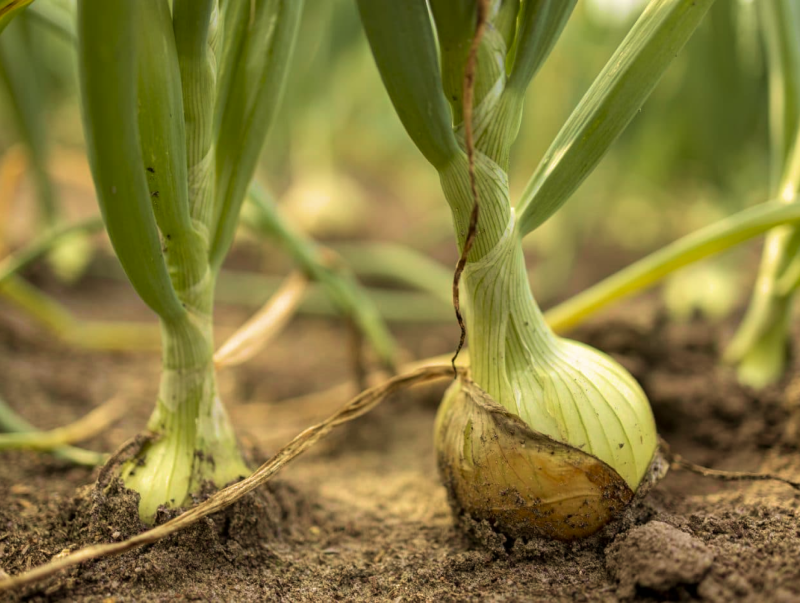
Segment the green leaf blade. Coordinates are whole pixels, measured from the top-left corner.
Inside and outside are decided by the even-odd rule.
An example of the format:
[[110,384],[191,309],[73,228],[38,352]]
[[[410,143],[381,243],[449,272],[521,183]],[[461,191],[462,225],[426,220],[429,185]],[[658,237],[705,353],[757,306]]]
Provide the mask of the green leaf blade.
[[790,163],[800,121],[800,37],[800,7],[795,0],[762,0],[758,6],[763,39],[766,51],[769,74],[770,104],[770,135],[772,175],[773,187],[784,186],[781,182],[785,165]]
[[525,0],[519,19],[519,30],[513,51],[514,59],[508,86],[523,94],[529,84],[554,47],[575,7],[577,0]]
[[4,30],[7,25],[24,9],[31,4],[33,0],[0,0],[0,34]]
[[182,117],[184,109],[180,71],[168,0],[138,0],[137,7],[136,39],[138,82],[138,125],[145,172],[155,219],[164,240],[164,252],[172,281],[179,295],[184,291],[190,290],[203,279],[207,271],[207,243],[195,228],[191,219],[188,188],[188,172],[185,123]]
[[[238,62],[223,65],[222,69],[235,71],[230,82],[217,143],[217,180],[216,184],[215,229],[210,254],[211,266],[218,269],[231,245],[239,218],[240,211],[268,133],[278,112],[293,52],[304,4],[302,0],[264,0],[255,4],[252,22],[248,24],[240,51],[229,56],[231,60],[238,55]],[[249,20],[251,15],[247,12],[243,17]]]
[[140,297],[161,317],[167,319],[182,315],[184,310],[173,288],[162,253],[160,238],[152,210],[144,169],[137,124],[136,76],[134,22],[137,0],[81,0],[78,5],[78,58],[83,118],[87,149],[98,198],[108,234],[123,268]]
[[546,312],[545,317],[552,328],[557,331],[563,331],[575,326],[594,313],[613,302],[635,293],[640,292],[677,270],[713,255],[723,252],[779,226],[796,225],[800,220],[800,204],[785,204],[778,198],[744,210],[687,235],[646,256]]
[[570,117],[549,149],[526,187],[517,210],[523,236],[533,231],[559,209],[597,165],[611,145],[635,116],[666,70],[707,13],[714,0],[652,0]]
[[412,140],[431,164],[439,170],[459,155],[460,149],[452,129],[452,118],[449,105],[444,93],[433,27],[425,0],[357,0],[361,21],[384,84],[397,113]]

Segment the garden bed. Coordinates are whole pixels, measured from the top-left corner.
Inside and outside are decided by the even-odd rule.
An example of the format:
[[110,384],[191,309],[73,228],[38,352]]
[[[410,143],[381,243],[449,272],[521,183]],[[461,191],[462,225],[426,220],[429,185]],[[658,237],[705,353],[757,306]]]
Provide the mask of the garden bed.
[[[10,600],[55,601],[279,600],[294,601],[626,600],[791,601],[800,597],[798,496],[782,484],[723,483],[672,471],[628,518],[589,540],[572,544],[506,542],[492,552],[470,543],[454,529],[443,486],[438,481],[432,442],[433,419],[444,383],[397,395],[365,417],[346,426],[280,474],[271,484],[225,511],[155,545],[85,565],[6,597]],[[641,303],[580,331],[576,337],[616,356],[640,381],[651,399],[661,434],[678,454],[714,468],[751,471],[768,470],[790,477],[800,474],[797,415],[800,380],[791,380],[757,395],[739,387],[717,360],[717,346],[726,332],[703,323],[669,324]],[[124,539],[140,531],[134,496],[114,486],[103,495],[91,486],[97,474],[33,453],[3,453],[0,464],[0,568],[14,575],[81,546]],[[26,417],[44,429],[68,422],[120,391],[131,401],[131,411],[123,422],[89,445],[108,450],[143,429],[157,390],[158,362],[151,355],[81,352],[53,344],[2,309],[0,323],[0,393]],[[253,462],[261,462],[287,440],[346,401],[341,396],[273,402],[333,385],[350,366],[346,328],[303,318],[251,364],[221,376],[221,391]],[[427,330],[408,329],[402,337],[415,353],[447,352],[453,329]]]

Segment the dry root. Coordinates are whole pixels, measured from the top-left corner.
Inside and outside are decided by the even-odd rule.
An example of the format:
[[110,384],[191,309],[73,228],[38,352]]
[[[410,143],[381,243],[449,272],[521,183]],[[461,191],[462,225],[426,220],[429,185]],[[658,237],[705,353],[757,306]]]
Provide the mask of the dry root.
[[123,417],[127,411],[129,406],[122,398],[114,398],[101,405],[73,423],[47,431],[36,431],[4,434],[0,435],[0,450],[9,449],[26,449],[40,451],[50,451],[63,446],[87,440],[104,431],[107,427]]
[[[207,516],[222,510],[268,481],[281,469],[326,436],[335,428],[359,417],[370,411],[393,393],[412,386],[452,376],[452,367],[445,365],[423,367],[391,379],[360,394],[327,419],[303,431],[246,479],[221,490],[204,502],[164,524],[148,530],[125,541],[92,546],[81,549],[17,576],[8,578],[0,577],[0,592],[4,592],[41,581],[63,570],[94,559],[116,555],[150,544],[192,525]],[[663,439],[660,447],[672,469],[685,470],[705,476],[729,481],[756,480],[774,480],[787,484],[796,489],[800,489],[799,483],[775,475],[712,470],[688,462],[678,455],[671,452]],[[108,484],[116,468],[139,449],[147,440],[147,436],[140,436],[123,445],[109,460],[99,475],[97,486],[101,488]],[[459,369],[459,373],[464,374],[464,369]]]
[[671,451],[669,446],[662,438],[660,444],[664,455],[669,463],[670,469],[675,470],[681,470],[696,474],[704,477],[716,479],[724,481],[775,481],[783,483],[791,487],[796,490],[800,490],[800,482],[795,481],[770,473],[761,473],[718,470],[704,467],[690,462],[686,460],[680,455]]
[[[125,541],[91,546],[76,551],[65,557],[57,559],[20,575],[0,581],[0,593],[41,581],[60,571],[90,560],[120,554],[157,541],[191,525],[203,518],[227,507],[268,481],[282,468],[311,447],[337,427],[355,419],[370,411],[390,395],[405,388],[431,381],[451,377],[451,366],[425,367],[389,380],[360,394],[327,419],[303,431],[246,479],[221,490],[204,502],[166,523],[146,531]],[[135,439],[122,446],[112,457],[100,475],[98,482],[107,481],[115,468],[143,444],[143,439]]]

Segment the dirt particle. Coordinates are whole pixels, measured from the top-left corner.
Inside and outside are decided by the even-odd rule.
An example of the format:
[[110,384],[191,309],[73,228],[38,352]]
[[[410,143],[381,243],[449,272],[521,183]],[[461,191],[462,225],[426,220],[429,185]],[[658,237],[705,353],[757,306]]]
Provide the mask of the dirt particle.
[[617,538],[606,550],[606,568],[620,584],[619,594],[629,597],[639,594],[681,595],[681,591],[687,592],[700,583],[714,562],[714,555],[703,542],[691,535],[661,521],[653,521],[641,526],[636,527]]

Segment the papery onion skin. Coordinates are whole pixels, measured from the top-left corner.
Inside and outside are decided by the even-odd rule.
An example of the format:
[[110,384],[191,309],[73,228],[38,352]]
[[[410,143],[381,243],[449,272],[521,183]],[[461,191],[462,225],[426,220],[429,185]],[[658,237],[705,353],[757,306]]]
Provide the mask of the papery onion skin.
[[634,492],[614,469],[595,457],[534,431],[519,418],[502,407],[469,379],[458,379],[448,390],[437,414],[435,441],[439,470],[455,512],[478,521],[485,520],[497,531],[515,539],[541,538],[568,541],[586,537],[598,531],[620,513],[632,500]]

